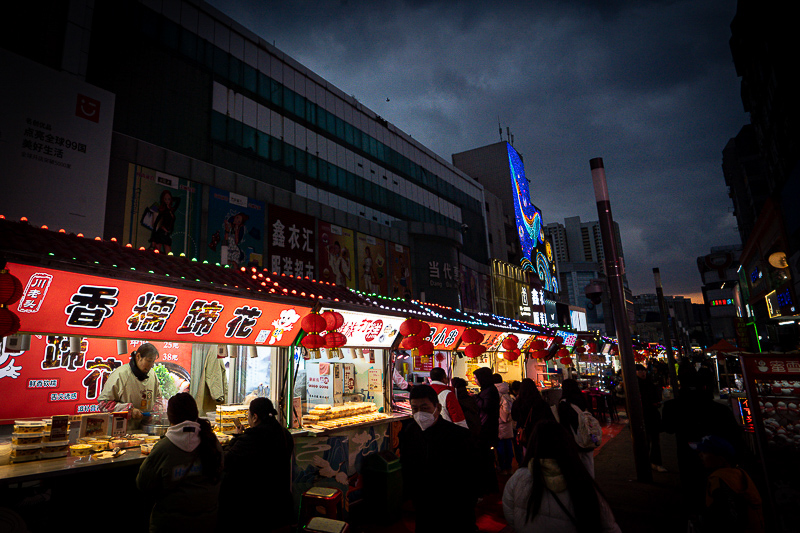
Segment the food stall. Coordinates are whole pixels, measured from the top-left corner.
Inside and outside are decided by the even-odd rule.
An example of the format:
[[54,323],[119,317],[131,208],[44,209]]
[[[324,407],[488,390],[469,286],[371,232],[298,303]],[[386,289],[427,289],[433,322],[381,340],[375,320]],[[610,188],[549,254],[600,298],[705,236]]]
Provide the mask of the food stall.
[[772,520],[766,527],[772,531],[796,531],[796,526],[800,521],[800,508],[796,505],[800,495],[800,441],[800,370],[800,356],[793,354],[739,354],[747,397],[737,400],[738,408],[735,412],[739,415],[746,436],[755,438],[756,452],[762,467],[767,486],[767,495],[762,492],[767,518]]
[[[293,382],[295,412],[300,418],[297,429],[292,429],[295,441],[295,459],[293,467],[293,486],[295,498],[299,505],[302,494],[312,487],[324,487],[341,490],[344,510],[364,498],[362,468],[366,457],[371,454],[393,449],[392,441],[399,429],[398,422],[408,417],[391,413],[390,401],[391,381],[390,365],[391,349],[397,338],[403,318],[399,316],[363,312],[337,306],[320,308],[323,314],[327,311],[338,313],[342,318],[334,331],[341,333],[347,340],[338,348],[301,349],[294,359]],[[329,331],[320,328],[316,333]]]

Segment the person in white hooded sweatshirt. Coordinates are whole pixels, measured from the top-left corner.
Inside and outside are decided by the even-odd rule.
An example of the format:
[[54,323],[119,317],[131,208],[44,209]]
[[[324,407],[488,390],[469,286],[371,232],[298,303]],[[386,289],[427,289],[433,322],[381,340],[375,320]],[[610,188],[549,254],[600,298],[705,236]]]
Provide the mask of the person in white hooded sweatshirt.
[[540,532],[557,533],[591,532],[620,533],[620,529],[607,502],[578,456],[573,436],[555,421],[543,420],[534,427],[524,460],[527,467],[519,468],[506,484],[503,495],[503,509],[506,520],[516,533]]
[[208,421],[198,418],[197,404],[189,393],[179,393],[168,400],[167,414],[171,425],[164,438],[159,441],[142,464],[136,479],[137,488],[155,503],[150,518],[149,532],[171,531],[212,532],[216,528],[219,492],[223,463],[222,449]]

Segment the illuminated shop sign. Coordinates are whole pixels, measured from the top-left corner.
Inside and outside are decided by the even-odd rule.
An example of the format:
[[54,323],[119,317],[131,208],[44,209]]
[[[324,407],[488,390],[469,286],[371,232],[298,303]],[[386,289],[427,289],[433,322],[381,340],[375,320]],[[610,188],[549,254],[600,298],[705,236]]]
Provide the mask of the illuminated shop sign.
[[734,303],[732,298],[727,298],[729,299],[722,299],[710,300],[709,305],[713,307],[718,306],[722,306],[733,305],[733,302]]
[[765,296],[768,313],[770,318],[774,318],[782,316],[791,316],[796,314],[796,308],[793,301],[793,298],[788,287],[779,291],[775,290]]
[[58,335],[106,337],[123,339],[168,340],[224,344],[257,344],[289,347],[298,336],[300,318],[310,311],[309,307],[275,303],[113,279],[25,265],[11,264],[14,273],[22,282],[24,289],[22,297],[14,308],[21,320],[20,331]]
[[563,340],[563,345],[567,347],[572,347],[574,346],[578,336],[577,333],[571,333],[559,330],[560,331],[556,331],[556,335],[561,336]]
[[398,334],[400,326],[404,319],[399,317],[387,316],[356,312],[338,309],[344,319],[343,325],[337,330],[347,337],[346,347],[387,348],[391,346]]

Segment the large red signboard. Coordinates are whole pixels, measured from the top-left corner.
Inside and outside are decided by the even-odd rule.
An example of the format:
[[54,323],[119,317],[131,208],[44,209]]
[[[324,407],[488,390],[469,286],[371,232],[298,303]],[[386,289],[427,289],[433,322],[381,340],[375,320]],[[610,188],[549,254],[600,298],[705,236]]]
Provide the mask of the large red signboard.
[[443,324],[427,321],[431,328],[431,334],[426,338],[434,344],[435,350],[454,350],[457,342],[464,330],[466,326],[457,326],[449,324]]
[[[79,353],[71,353],[69,337],[58,335],[32,335],[30,349],[20,352],[0,352],[0,388],[3,392],[3,400],[0,404],[0,424],[10,424],[16,419],[93,412],[97,410],[97,401],[108,375],[115,369],[130,362],[130,353],[143,341],[129,341],[126,347],[127,353],[118,355],[117,344],[113,339],[82,338]],[[188,392],[191,364],[192,343],[153,342],[160,355],[157,365],[163,365],[163,369],[152,370],[165,373],[159,380],[162,384],[162,393]]]
[[207,343],[288,346],[294,342],[300,330],[299,319],[310,311],[309,307],[281,304],[151,285],[19,264],[9,264],[9,268],[22,282],[24,291],[19,303],[11,308],[21,319],[21,332],[61,335],[173,341],[184,343],[199,342]]

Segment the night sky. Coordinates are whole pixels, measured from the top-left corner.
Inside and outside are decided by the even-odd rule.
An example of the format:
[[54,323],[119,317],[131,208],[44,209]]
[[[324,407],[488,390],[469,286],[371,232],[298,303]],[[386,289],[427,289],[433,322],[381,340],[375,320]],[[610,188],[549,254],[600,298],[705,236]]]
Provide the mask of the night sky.
[[253,0],[214,0],[214,6],[389,121],[450,162],[451,154],[500,141],[498,121],[514,135],[514,146],[523,157],[533,202],[542,210],[545,224],[578,215],[584,222],[598,219],[588,160],[598,156],[604,158],[614,220],[620,225],[629,283],[634,294],[655,292],[651,268],[660,267],[666,294],[683,295],[702,302],[696,257],[710,253],[710,247],[740,243],[721,168],[723,147],[748,120],[739,95],[739,85],[728,44],[736,4],[731,0],[643,1],[533,1],[527,2],[314,0],[277,3]]

